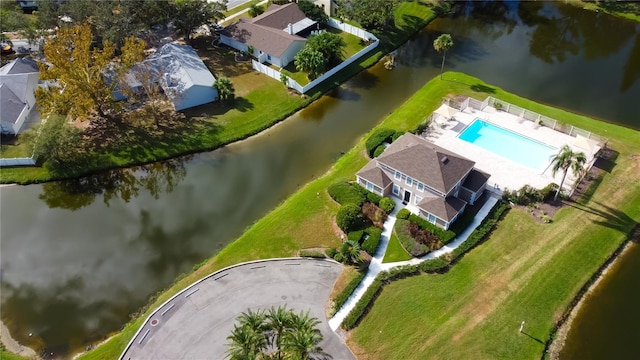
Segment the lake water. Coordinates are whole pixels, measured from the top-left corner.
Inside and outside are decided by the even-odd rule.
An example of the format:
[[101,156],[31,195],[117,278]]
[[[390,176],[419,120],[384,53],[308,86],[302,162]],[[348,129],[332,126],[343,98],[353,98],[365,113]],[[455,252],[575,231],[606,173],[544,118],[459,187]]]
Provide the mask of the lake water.
[[87,344],[120,329],[132,313],[147,302],[149,296],[171,284],[177,276],[218,251],[302,185],[324,173],[335,160],[371,128],[439,72],[440,58],[432,49],[433,39],[442,32],[452,33],[455,45],[447,57],[446,69],[466,72],[519,95],[640,129],[637,107],[640,91],[640,25],[557,3],[467,3],[461,16],[436,21],[397,51],[397,68],[389,72],[379,64],[351,80],[276,127],[252,139],[214,151],[147,166],[113,171],[73,181],[26,186],[3,187],[0,191],[0,226],[2,273],[1,314],[16,340],[59,355],[84,349]]

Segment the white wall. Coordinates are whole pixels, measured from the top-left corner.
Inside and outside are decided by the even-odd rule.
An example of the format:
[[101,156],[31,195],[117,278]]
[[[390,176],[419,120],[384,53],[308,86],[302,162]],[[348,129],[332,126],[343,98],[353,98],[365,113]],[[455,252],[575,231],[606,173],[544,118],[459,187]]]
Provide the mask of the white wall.
[[217,90],[212,86],[196,86],[191,87],[183,92],[183,94],[178,98],[174,100],[174,106],[177,111],[212,102],[216,100],[218,96]]

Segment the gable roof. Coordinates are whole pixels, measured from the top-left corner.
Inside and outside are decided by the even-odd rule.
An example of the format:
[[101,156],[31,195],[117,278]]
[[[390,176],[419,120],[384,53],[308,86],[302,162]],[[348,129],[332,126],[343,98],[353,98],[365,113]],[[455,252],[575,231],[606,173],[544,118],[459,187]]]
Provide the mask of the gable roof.
[[164,45],[153,54],[148,57],[145,61],[151,63],[155,71],[159,74],[169,74],[170,80],[166,86],[185,89],[195,85],[211,87],[215,81],[215,78],[195,51],[191,46],[172,43]]
[[35,73],[40,72],[36,61],[26,57],[22,57],[24,58],[19,58],[5,65],[0,68],[0,75],[11,75],[24,74]]
[[453,188],[474,166],[475,162],[440,147],[412,134],[408,133],[399,138],[387,148],[377,161],[405,174],[444,194],[448,194]]
[[464,187],[476,193],[480,188],[486,184],[490,176],[490,175],[477,169],[473,169],[469,174],[462,185]]
[[385,174],[383,170],[377,167],[374,161],[371,161],[362,169],[356,174],[361,177],[383,189],[385,189],[388,185],[392,183],[392,180]]
[[[305,14],[301,11],[296,3],[291,3],[284,5],[279,5],[273,4],[262,14],[252,19],[241,18],[236,22],[226,27],[222,33],[237,41],[251,46],[273,56],[279,57],[296,41],[306,41],[306,39],[295,34],[315,24],[316,22],[307,18]],[[291,25],[293,34],[289,34],[289,25]]]
[[448,222],[450,222],[463,208],[466,204],[466,202],[460,199],[453,197],[448,197],[445,199],[434,196],[425,197],[425,198],[418,203],[418,207],[429,213],[430,213]]
[[14,93],[6,84],[0,84],[0,119],[2,122],[6,122],[14,124],[16,123],[20,115],[23,111],[27,104],[21,101]]

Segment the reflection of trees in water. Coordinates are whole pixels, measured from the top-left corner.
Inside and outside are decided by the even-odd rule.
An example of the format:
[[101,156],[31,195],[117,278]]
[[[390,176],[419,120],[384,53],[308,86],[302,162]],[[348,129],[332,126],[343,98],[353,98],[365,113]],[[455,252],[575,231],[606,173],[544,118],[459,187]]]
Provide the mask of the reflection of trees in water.
[[468,1],[461,4],[463,13],[468,16],[472,17],[479,22],[479,26],[475,29],[485,36],[493,40],[497,39],[505,34],[511,34],[518,23],[516,15],[511,10],[508,3],[504,1]]
[[606,14],[583,10],[573,6],[535,2],[520,2],[518,8],[518,15],[524,24],[534,28],[530,42],[530,53],[548,63],[563,62],[571,55],[576,55],[582,51],[586,60],[592,60],[609,56],[619,51],[637,32],[635,23]]
[[102,195],[104,203],[108,206],[111,200],[115,198],[128,202],[139,195],[140,189],[143,189],[157,199],[162,192],[170,193],[186,176],[186,169],[185,164],[192,156],[186,156],[155,163],[139,166],[114,170],[86,177],[59,182],[45,183],[42,187],[42,192],[39,196],[49,207],[73,210],[77,210],[94,202],[97,196]]
[[623,80],[621,86],[621,91],[625,91],[629,89],[640,77],[640,34],[637,34],[635,40],[634,45],[630,52],[627,62],[624,67]]

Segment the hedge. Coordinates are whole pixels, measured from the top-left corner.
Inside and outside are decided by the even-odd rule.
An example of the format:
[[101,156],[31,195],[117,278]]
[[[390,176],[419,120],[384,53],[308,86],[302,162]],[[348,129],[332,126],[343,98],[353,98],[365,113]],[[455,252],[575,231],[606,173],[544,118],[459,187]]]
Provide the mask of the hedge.
[[366,276],[366,272],[359,272],[357,276],[351,280],[343,290],[334,297],[332,307],[330,311],[330,316],[333,316],[344,304],[355,290],[356,288],[364,278]]
[[385,142],[391,142],[392,137],[395,133],[395,130],[382,128],[377,130],[366,140],[365,145],[367,153],[370,157],[372,157],[376,148],[381,145]]
[[400,209],[396,215],[396,218],[405,220],[408,219],[411,214],[411,213],[408,209],[404,208],[402,209]]
[[361,248],[369,254],[369,255],[374,256],[375,252],[377,248],[382,234],[382,230],[374,226],[371,226],[364,231],[368,236],[363,242]]
[[376,158],[380,156],[384,151],[386,148],[386,146],[384,145],[378,145],[380,146],[376,147],[373,153],[373,157]]
[[362,218],[362,214],[360,206],[352,203],[350,203],[341,206],[338,210],[336,217],[336,223],[344,232],[348,232],[352,230],[360,223]]
[[366,199],[371,202],[378,206],[382,198],[381,196],[375,193],[369,191],[363,188],[362,189],[366,191]]
[[384,210],[387,214],[390,214],[394,209],[396,205],[394,201],[390,198],[389,197],[385,197],[381,199],[379,203],[379,207]]
[[409,215],[409,220],[418,224],[422,228],[428,230],[440,239],[443,244],[447,244],[448,243],[455,238],[456,234],[452,231],[443,229],[414,214]]
[[364,230],[358,230],[350,232],[347,235],[347,240],[350,241],[358,242],[359,243],[362,238],[364,234]]
[[328,193],[334,200],[342,205],[350,204],[354,204],[360,206],[365,202],[366,197],[364,193],[359,190],[360,186],[358,185],[353,185],[347,182],[341,182],[330,185],[328,188]]
[[403,266],[379,273],[363,296],[344,320],[341,326],[346,330],[350,330],[355,327],[370,308],[384,285],[394,280],[422,273],[444,273],[460,259],[462,255],[486,239],[497,223],[503,216],[510,206],[503,201],[499,201],[492,209],[483,221],[462,244],[453,251],[450,261],[444,256],[437,258],[424,261],[417,265],[411,265]]
[[330,258],[334,258],[337,252],[338,251],[334,248],[329,248],[325,250],[325,254]]
[[398,138],[406,133],[407,132],[403,131],[397,130],[392,136],[392,142],[396,141]]
[[299,255],[301,257],[321,258],[326,258],[325,253],[324,255],[321,251],[315,250],[300,250]]

